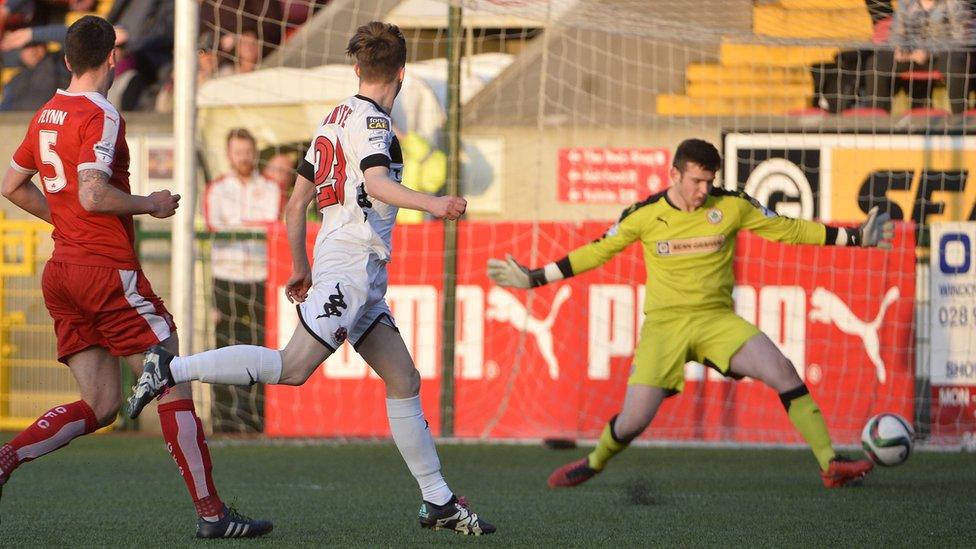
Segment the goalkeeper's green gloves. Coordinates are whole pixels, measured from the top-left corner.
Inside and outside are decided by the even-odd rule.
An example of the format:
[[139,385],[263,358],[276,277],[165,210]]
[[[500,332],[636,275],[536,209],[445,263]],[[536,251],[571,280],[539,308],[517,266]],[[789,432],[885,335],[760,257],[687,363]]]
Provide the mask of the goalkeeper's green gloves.
[[559,269],[555,263],[551,263],[542,268],[530,269],[520,264],[511,255],[507,255],[505,260],[496,259],[492,258],[488,260],[487,273],[490,279],[500,286],[527,289],[537,287],[564,278],[564,274]]
[[889,250],[892,246],[893,230],[893,224],[890,218],[890,214],[886,212],[878,214],[878,206],[874,206],[869,210],[867,219],[858,227],[853,244],[862,247],[877,247]]

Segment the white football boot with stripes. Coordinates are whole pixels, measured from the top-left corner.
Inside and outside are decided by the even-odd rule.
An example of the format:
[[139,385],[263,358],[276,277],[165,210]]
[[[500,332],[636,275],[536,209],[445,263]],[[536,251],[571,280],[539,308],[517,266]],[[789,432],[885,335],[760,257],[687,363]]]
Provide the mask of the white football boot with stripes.
[[200,518],[198,522],[196,538],[249,538],[262,536],[272,531],[274,525],[269,521],[252,519],[241,514],[234,508],[224,506],[224,516],[216,522],[210,522]]
[[424,528],[435,530],[451,530],[457,533],[467,535],[485,535],[494,533],[496,530],[495,526],[489,523],[470,510],[464,497],[453,497],[450,501],[441,507],[425,501],[421,505],[419,516],[420,525]]

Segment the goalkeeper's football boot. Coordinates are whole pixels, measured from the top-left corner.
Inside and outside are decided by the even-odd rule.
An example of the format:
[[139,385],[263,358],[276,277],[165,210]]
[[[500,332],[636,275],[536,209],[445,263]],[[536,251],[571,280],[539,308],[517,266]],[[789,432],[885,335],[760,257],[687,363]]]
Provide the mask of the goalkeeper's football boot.
[[865,459],[857,460],[842,456],[837,456],[831,460],[828,469],[821,473],[822,479],[825,487],[830,488],[847,486],[857,482],[864,478],[873,468],[873,463]]
[[198,522],[196,534],[196,538],[250,538],[262,536],[272,531],[274,525],[269,521],[252,519],[241,514],[235,509],[224,506],[224,516],[216,522],[210,522],[200,518]]
[[424,500],[419,510],[419,522],[421,527],[434,530],[451,530],[457,533],[467,535],[485,535],[495,533],[496,527],[471,511],[464,497],[453,497],[450,501],[440,507]]
[[586,481],[596,475],[599,471],[590,467],[588,456],[581,459],[567,464],[555,470],[548,479],[548,486],[551,488],[564,488],[573,487]]
[[133,419],[137,418],[145,406],[154,398],[163,393],[166,389],[175,385],[169,367],[174,355],[161,346],[155,345],[146,352],[143,364],[143,372],[133,388],[133,393],[128,400],[127,409],[129,417]]

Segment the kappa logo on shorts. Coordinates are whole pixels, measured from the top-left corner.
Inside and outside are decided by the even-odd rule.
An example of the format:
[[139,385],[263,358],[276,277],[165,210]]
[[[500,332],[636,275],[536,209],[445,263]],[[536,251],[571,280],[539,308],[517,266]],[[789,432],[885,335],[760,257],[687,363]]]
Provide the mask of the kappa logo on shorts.
[[348,306],[344,300],[344,295],[341,291],[339,283],[335,285],[336,293],[329,295],[329,302],[324,304],[324,310],[323,314],[317,316],[316,318],[339,316],[343,313],[339,309],[345,310]]
[[372,130],[389,130],[389,122],[387,118],[376,116],[366,116],[366,123],[367,129]]

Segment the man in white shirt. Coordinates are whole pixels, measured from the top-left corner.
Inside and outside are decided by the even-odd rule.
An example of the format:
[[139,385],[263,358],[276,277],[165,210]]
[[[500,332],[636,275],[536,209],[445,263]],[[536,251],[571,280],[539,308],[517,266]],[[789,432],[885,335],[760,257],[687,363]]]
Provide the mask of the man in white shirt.
[[[226,232],[263,232],[268,224],[279,220],[281,212],[281,191],[278,185],[264,177],[257,169],[257,151],[255,139],[247,129],[237,128],[229,132],[227,138],[227,156],[231,169],[207,185],[204,203],[204,215],[208,227],[213,233],[211,263],[216,321],[214,328],[216,347],[240,344],[262,345],[264,341],[264,318],[265,282],[267,275],[267,255],[265,242],[261,239],[227,235]],[[262,395],[259,387],[221,387],[215,387],[214,429],[220,431],[261,431],[263,413],[251,404]]]

